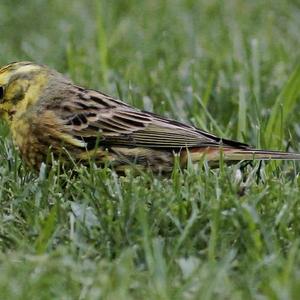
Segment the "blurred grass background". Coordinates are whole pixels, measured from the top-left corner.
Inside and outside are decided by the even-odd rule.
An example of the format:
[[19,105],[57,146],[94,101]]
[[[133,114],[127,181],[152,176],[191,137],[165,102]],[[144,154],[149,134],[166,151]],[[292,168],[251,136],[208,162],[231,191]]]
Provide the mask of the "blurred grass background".
[[[0,156],[3,162],[0,167],[0,299],[268,299],[296,299],[300,291],[300,267],[299,246],[300,218],[298,165],[290,161],[270,168],[256,164],[246,170],[246,175],[240,182],[238,166],[224,167],[219,170],[189,168],[185,171],[175,169],[171,179],[159,178],[152,175],[119,177],[107,169],[79,168],[77,179],[54,168],[46,178],[42,170],[38,176],[25,169],[11,144],[7,128],[2,124],[1,131]],[[48,65],[66,74],[79,84],[101,90],[118,97],[138,107],[188,122],[225,137],[236,138],[256,146],[300,151],[299,146],[300,38],[300,6],[298,1],[187,0],[117,1],[74,1],[3,0],[0,4],[0,65],[14,61],[29,60]]]

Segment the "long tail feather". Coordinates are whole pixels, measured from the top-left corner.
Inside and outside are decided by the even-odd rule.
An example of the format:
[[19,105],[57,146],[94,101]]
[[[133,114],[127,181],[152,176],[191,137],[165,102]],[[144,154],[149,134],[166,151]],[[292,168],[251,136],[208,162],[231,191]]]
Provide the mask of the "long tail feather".
[[190,150],[188,155],[190,155],[192,161],[196,161],[200,160],[204,158],[210,161],[215,161],[220,160],[220,157],[223,157],[224,160],[232,161],[249,160],[300,160],[300,153],[292,153],[277,151],[268,150],[250,149],[229,148],[213,147],[209,147],[207,148],[195,148]]
[[233,160],[253,160],[257,159],[258,160],[300,160],[300,154],[298,153],[291,153],[278,151],[264,150],[255,149],[253,150],[239,150],[225,151],[225,155],[226,159]]

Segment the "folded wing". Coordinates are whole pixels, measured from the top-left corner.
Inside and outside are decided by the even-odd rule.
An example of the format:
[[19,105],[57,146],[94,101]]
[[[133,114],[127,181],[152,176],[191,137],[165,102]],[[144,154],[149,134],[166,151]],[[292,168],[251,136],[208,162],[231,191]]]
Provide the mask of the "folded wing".
[[65,106],[57,113],[61,115],[66,133],[86,143],[87,148],[91,149],[97,145],[112,146],[141,147],[157,148],[176,149],[195,147],[203,147],[223,145],[224,146],[233,146],[243,148],[248,148],[247,145],[233,141],[227,140],[223,140],[213,135],[189,125],[161,117],[151,113],[140,111],[125,104],[125,103],[108,96],[97,91],[75,90],[73,96],[65,102]]

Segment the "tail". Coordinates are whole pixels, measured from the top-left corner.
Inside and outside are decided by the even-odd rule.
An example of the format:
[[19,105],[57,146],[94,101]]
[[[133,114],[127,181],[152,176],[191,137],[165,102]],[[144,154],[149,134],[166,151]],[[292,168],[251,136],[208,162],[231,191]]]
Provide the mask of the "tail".
[[233,160],[286,160],[300,160],[300,153],[292,153],[279,151],[265,150],[254,149],[246,150],[234,149],[230,151],[224,151],[226,159]]
[[254,160],[300,160],[300,153],[293,153],[278,151],[267,150],[263,150],[247,148],[243,149],[244,148],[218,147],[208,147],[206,148],[195,148],[189,149],[188,154],[194,162],[198,161],[204,158],[210,161],[218,161],[222,157],[226,161],[231,161]]

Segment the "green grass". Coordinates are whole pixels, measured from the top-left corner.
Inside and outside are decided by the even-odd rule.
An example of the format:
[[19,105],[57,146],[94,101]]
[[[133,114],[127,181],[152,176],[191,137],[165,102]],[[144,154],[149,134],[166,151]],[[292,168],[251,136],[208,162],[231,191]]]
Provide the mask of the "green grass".
[[[298,163],[286,162],[274,165],[253,163],[240,174],[239,165],[210,169],[207,165],[180,170],[176,167],[170,179],[149,173],[119,177],[109,169],[85,168],[78,166],[77,178],[55,166],[46,177],[43,170],[38,174],[30,172],[22,163],[12,145],[7,127],[2,123],[0,147],[0,299],[276,299],[298,299],[300,292],[300,184]],[[240,0],[220,1],[167,0],[137,1],[65,1],[10,1],[0,2],[1,37],[0,48],[0,64],[27,59],[46,64],[69,75],[76,83],[101,90],[119,97],[136,106],[194,124],[228,138],[236,138],[256,146],[299,151],[299,89],[300,7],[298,1],[244,1]]]

